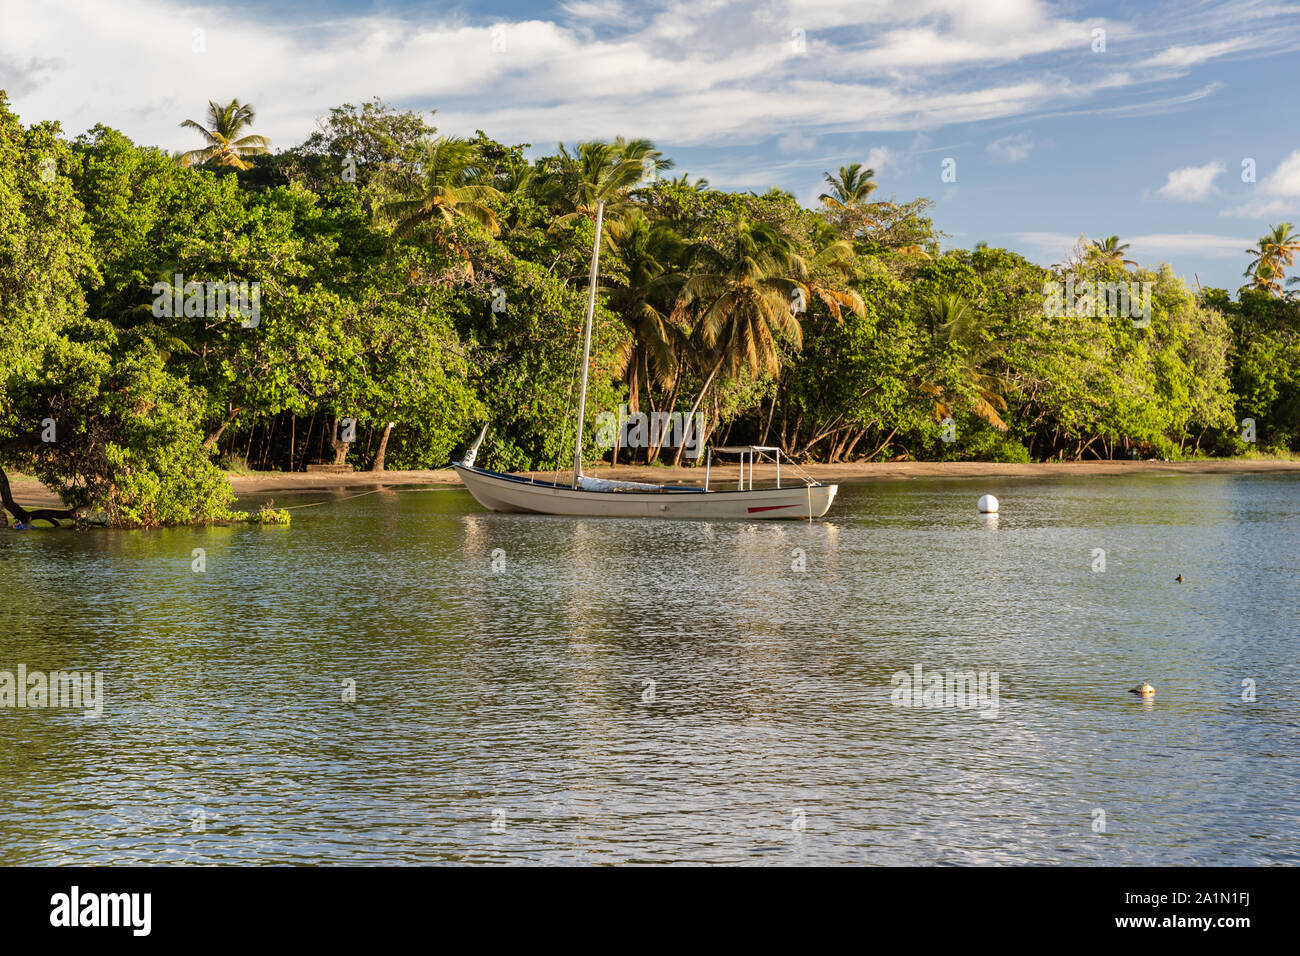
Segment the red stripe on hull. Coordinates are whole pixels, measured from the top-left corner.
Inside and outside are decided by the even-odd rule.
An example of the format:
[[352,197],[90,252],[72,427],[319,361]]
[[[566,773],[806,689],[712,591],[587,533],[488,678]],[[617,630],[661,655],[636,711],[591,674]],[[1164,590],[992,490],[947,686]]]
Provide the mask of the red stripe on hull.
[[749,507],[747,509],[747,513],[753,513],[774,510],[778,510],[795,506],[793,505],[781,505],[779,506],[771,506]]

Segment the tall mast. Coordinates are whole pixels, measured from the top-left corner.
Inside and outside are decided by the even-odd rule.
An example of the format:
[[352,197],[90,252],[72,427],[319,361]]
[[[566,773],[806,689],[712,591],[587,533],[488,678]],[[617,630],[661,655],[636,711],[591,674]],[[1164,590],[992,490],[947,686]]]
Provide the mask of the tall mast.
[[599,256],[603,216],[604,200],[600,200],[597,205],[595,225],[596,225],[589,279],[589,290],[584,335],[584,344],[582,362],[581,387],[576,434],[573,487],[578,487],[578,482],[582,472],[582,448],[588,380],[588,370],[596,296]]

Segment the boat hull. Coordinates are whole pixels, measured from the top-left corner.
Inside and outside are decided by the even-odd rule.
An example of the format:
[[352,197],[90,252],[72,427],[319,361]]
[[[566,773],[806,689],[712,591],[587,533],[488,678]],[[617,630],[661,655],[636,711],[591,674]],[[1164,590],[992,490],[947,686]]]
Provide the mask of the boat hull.
[[537,482],[454,463],[454,468],[474,498],[484,507],[494,511],[574,516],[746,520],[807,519],[821,517],[828,511],[838,490],[838,485],[793,486],[785,488],[702,492],[698,490],[676,489],[659,492],[606,492],[581,490],[545,482]]

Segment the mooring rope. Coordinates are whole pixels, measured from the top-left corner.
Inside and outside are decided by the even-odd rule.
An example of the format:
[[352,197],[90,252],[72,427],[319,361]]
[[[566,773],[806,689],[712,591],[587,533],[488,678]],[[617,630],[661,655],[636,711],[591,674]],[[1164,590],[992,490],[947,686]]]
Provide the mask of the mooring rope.
[[313,507],[329,503],[336,503],[362,497],[389,489],[383,488],[379,488],[369,491],[349,496],[331,501],[325,500],[307,504],[286,507],[279,510],[296,510]]

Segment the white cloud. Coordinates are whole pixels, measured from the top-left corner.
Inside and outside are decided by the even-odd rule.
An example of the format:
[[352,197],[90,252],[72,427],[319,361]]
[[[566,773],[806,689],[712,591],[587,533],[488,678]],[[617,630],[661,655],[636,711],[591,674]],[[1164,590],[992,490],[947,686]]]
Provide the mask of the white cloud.
[[1038,119],[1072,116],[1109,116],[1130,118],[1167,113],[1212,95],[1224,87],[1223,83],[1215,81],[1190,92],[1143,102],[1105,107],[1097,107],[1066,111],[1039,113]]
[[622,0],[569,0],[560,4],[560,9],[572,19],[590,24],[628,24],[636,21],[636,16]]
[[[179,150],[195,144],[178,122],[201,114],[208,100],[235,96],[258,107],[257,130],[284,148],[302,139],[330,107],[379,95],[400,107],[437,109],[436,125],[448,133],[471,134],[477,127],[502,140],[540,144],[620,133],[649,136],[668,145],[732,145],[784,138],[787,149],[828,134],[930,130],[955,124],[1060,111],[1104,109],[1105,96],[1149,81],[1127,69],[1114,41],[1107,73],[1060,68],[1070,57],[1089,58],[1090,27],[1102,21],[1067,19],[1059,6],[1036,0],[866,0],[852,3],[829,0],[647,0],[566,0],[552,20],[490,21],[468,13],[327,15],[308,22],[239,15],[220,0],[199,0],[180,7],[165,0],[45,0],[41,5],[6,3],[0,42],[0,87],[8,88],[25,123],[58,118],[72,134],[100,122],[120,128],[135,140]],[[1252,35],[1294,39],[1297,32],[1280,13],[1269,19],[1256,9]],[[207,53],[191,52],[191,30],[206,30]],[[1135,29],[1120,21],[1105,22],[1112,41]],[[792,51],[791,30],[805,30],[806,51]],[[505,49],[493,52],[493,27],[504,28]],[[1190,100],[1163,99],[1170,109]]]
[[1202,166],[1185,167],[1173,170],[1168,174],[1167,182],[1155,193],[1163,198],[1178,201],[1198,201],[1206,198],[1214,192],[1214,179],[1225,171],[1225,164],[1216,160]]
[[1267,176],[1261,185],[1265,191],[1272,195],[1291,200],[1300,200],[1300,150],[1296,150],[1284,159],[1279,165],[1274,172]]
[[991,158],[1003,162],[1019,162],[1029,157],[1033,144],[1025,133],[1020,133],[998,139],[988,145],[986,149]]
[[1082,239],[1080,235],[1048,231],[1024,231],[1013,233],[1013,238],[1025,251],[1026,257],[1045,263],[1055,263],[1063,261]]
[[778,147],[781,152],[787,154],[809,152],[817,147],[817,137],[808,136],[797,130],[792,130],[779,139]]
[[1239,37],[1214,43],[1185,46],[1176,46],[1170,47],[1159,54],[1139,63],[1138,67],[1171,67],[1177,69],[1184,69],[1211,59],[1246,48],[1252,44],[1253,37]]
[[[1210,258],[1238,258],[1255,240],[1239,237],[1205,233],[1157,233],[1131,236],[1121,235],[1120,241],[1129,245],[1128,257],[1149,266],[1167,257],[1194,255]],[[1081,239],[1080,235],[1055,232],[1019,232],[1014,234],[1015,239],[1035,251],[1052,257],[1052,261],[1059,261],[1071,251]]]
[[1255,184],[1246,184],[1248,194],[1244,202],[1223,211],[1222,215],[1252,218],[1300,214],[1300,148],[1284,158],[1272,172]]
[[1122,237],[1122,241],[1129,243],[1133,257],[1139,261],[1148,261],[1152,258],[1167,255],[1193,254],[1211,258],[1236,258],[1242,256],[1244,250],[1252,244],[1253,240],[1238,237],[1204,233],[1166,233]]
[[875,172],[877,182],[886,170],[899,164],[899,157],[897,153],[885,146],[872,148],[868,153],[864,165]]

